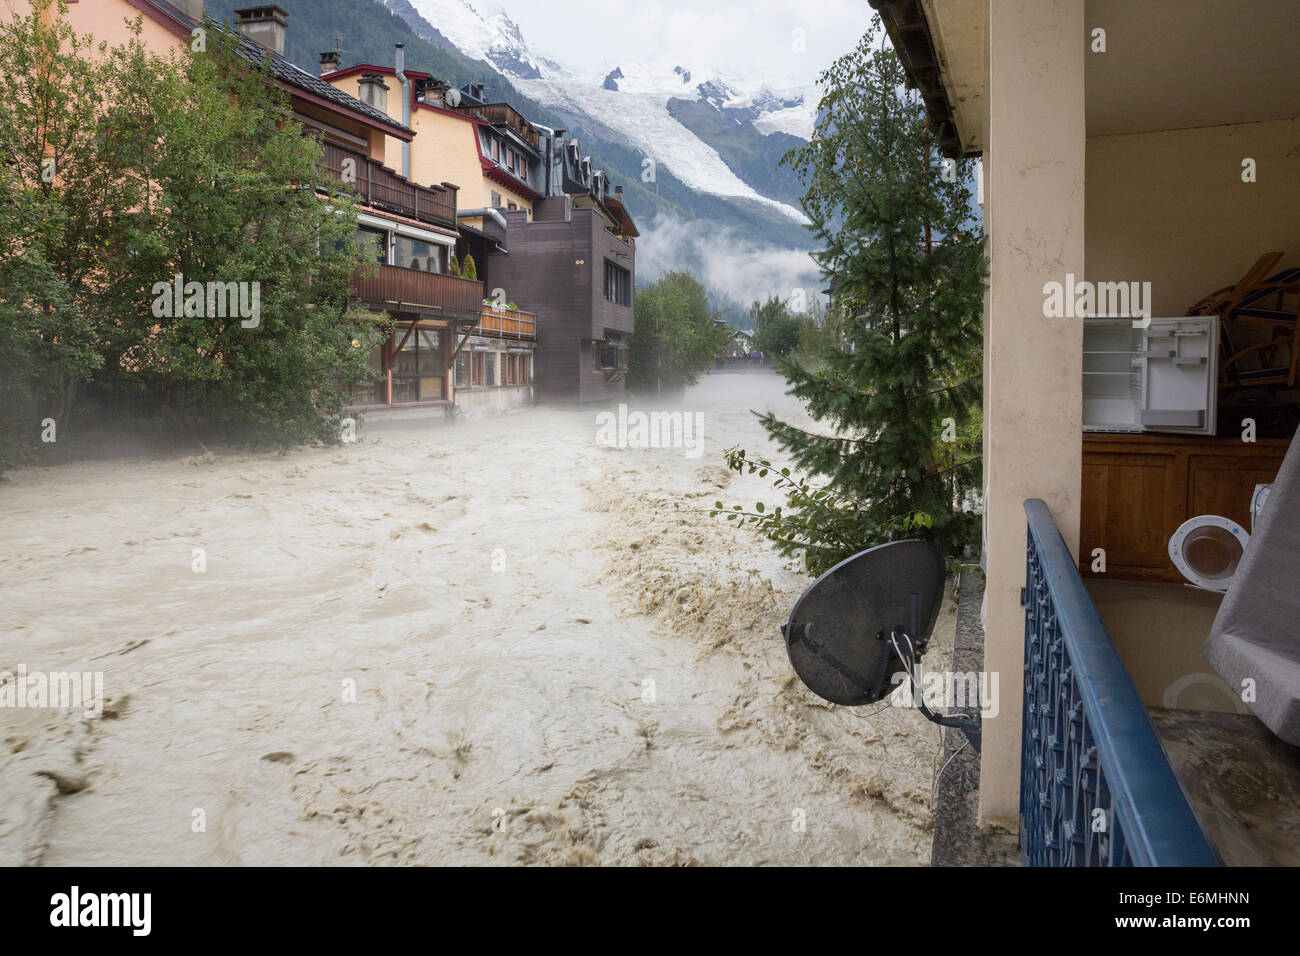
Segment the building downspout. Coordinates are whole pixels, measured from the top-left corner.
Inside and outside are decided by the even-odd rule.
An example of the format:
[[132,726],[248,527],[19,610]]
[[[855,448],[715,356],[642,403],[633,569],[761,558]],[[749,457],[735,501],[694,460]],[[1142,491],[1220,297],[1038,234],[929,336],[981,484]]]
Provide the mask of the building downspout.
[[547,152],[545,186],[545,195],[547,199],[552,198],[552,181],[554,162],[554,148],[557,135],[563,133],[563,130],[557,130],[533,122],[534,127],[547,134]]
[[[411,122],[411,100],[410,81],[404,71],[404,44],[398,43],[395,47],[395,75],[401,86],[402,94],[402,122],[409,130]],[[402,175],[409,180],[411,173],[410,165],[411,161],[410,141],[402,141]]]
[[490,217],[500,225],[503,230],[508,230],[508,224],[503,214],[498,209],[489,207],[481,208],[457,210],[457,219],[461,218]]

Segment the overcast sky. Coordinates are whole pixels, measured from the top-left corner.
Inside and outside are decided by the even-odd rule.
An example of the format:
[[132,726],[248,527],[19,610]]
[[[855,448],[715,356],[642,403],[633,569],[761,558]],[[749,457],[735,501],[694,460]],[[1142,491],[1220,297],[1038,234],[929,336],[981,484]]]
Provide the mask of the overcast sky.
[[[870,24],[871,10],[866,0],[741,0],[712,3],[707,0],[496,0],[517,23],[533,52],[549,52],[573,68],[601,66],[611,68],[621,62],[670,62],[692,68],[715,67],[724,74],[743,75],[766,74],[773,86],[811,83],[833,59],[851,49]],[[802,30],[806,52],[795,52],[795,30]]]

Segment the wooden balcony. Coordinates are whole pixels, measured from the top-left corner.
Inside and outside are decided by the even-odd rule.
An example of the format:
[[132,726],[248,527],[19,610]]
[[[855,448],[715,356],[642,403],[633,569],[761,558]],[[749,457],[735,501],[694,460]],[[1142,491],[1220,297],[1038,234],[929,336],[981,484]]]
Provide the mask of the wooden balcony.
[[356,193],[360,201],[372,207],[445,228],[456,229],[457,190],[453,187],[425,187],[412,182],[361,151],[328,140],[323,142],[324,155],[321,165],[331,178],[343,184],[344,188]]
[[428,314],[434,317],[445,315],[452,318],[471,319],[479,314],[483,296],[483,282],[442,274],[426,272],[389,265],[377,265],[372,267],[364,267],[354,278],[352,285],[355,294],[367,304],[390,311],[410,311]]
[[480,323],[473,333],[507,339],[528,340],[536,340],[536,314],[517,310],[505,309],[496,309],[489,306],[482,306],[480,313]]
[[535,149],[540,151],[540,132],[512,107],[505,103],[480,105],[476,104],[461,104],[456,111],[476,116],[495,126],[506,126]]

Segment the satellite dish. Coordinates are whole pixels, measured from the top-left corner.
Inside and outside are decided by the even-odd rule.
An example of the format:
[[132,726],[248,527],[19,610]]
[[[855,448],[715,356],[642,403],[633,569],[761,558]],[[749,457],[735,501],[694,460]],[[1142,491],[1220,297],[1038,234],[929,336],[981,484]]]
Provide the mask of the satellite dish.
[[461,92],[457,89],[453,87],[448,89],[444,93],[444,101],[447,106],[454,109],[458,107],[461,101]]
[[[895,688],[890,678],[899,671],[912,675],[927,645],[942,604],[945,575],[944,559],[934,544],[916,539],[881,544],[844,560],[820,576],[799,598],[782,630],[791,664],[799,678],[817,695],[833,703],[852,707],[879,701]],[[978,748],[978,719],[961,716],[937,717],[920,701],[917,708],[931,721],[961,728]]]

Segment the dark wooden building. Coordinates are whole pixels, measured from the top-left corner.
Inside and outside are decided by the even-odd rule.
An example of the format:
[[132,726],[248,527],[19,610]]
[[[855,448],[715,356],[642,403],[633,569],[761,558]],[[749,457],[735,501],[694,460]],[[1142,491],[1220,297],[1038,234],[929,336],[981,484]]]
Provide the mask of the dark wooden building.
[[[628,340],[633,330],[633,299],[635,275],[635,252],[632,237],[621,233],[618,218],[596,205],[579,206],[571,196],[557,196],[535,203],[531,220],[525,211],[506,212],[507,226],[502,244],[509,252],[489,255],[485,287],[504,289],[506,297],[528,303],[539,315],[535,382],[538,402],[589,402],[622,397],[628,364]],[[487,231],[500,228],[491,222]]]

